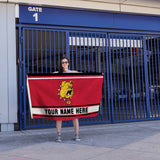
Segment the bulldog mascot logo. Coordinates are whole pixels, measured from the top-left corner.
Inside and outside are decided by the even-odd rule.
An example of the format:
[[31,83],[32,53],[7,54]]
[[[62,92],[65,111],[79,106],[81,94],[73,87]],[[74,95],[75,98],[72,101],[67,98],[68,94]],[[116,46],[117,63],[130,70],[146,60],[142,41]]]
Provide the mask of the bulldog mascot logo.
[[57,90],[61,91],[57,94],[60,95],[60,99],[61,99],[63,98],[64,102],[65,100],[67,104],[71,104],[70,98],[71,99],[73,95],[74,94],[72,85],[73,81],[68,82],[66,81],[62,81],[61,85],[60,86],[61,88]]

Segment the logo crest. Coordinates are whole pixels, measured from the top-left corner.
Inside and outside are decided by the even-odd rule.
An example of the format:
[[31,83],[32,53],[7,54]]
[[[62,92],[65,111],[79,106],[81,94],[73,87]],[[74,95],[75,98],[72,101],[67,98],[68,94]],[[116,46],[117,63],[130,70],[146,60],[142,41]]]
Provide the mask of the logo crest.
[[73,89],[73,83],[72,85],[73,81],[68,82],[66,81],[62,81],[61,86],[60,84],[60,89],[57,90],[61,91],[57,94],[61,97],[59,98],[64,100],[65,101],[66,101],[67,104],[71,104],[71,101],[70,100],[74,94]]

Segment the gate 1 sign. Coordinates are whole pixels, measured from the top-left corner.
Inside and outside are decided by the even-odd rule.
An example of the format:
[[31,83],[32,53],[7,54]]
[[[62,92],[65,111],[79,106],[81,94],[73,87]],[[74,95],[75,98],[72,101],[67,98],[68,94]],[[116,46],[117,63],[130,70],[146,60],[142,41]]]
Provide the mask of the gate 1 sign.
[[[112,24],[107,22],[112,22],[113,17],[116,17],[111,13],[107,13],[90,11],[86,11],[70,9],[54,8],[48,7],[34,6],[30,6],[20,5],[19,8],[19,23],[37,24],[54,25],[58,25],[75,26],[98,27],[106,27],[108,26],[104,23],[106,20],[108,25]],[[101,18],[104,17],[105,17],[105,19]],[[112,28],[111,26],[109,27]],[[89,22],[88,20],[89,18]]]
[[45,9],[41,7],[29,6],[21,6],[20,4],[20,15],[19,19],[20,18],[19,20],[22,24],[23,22],[26,23],[39,23],[39,21],[43,20],[40,18],[43,18],[43,12],[45,12]]
[[103,12],[80,10],[70,9],[54,8],[48,7],[34,6],[30,6],[20,5],[19,10],[19,23],[37,24],[54,25],[72,26],[83,27],[94,27],[107,28],[118,29],[141,30],[156,31],[160,31],[160,17],[156,16],[148,16],[140,15],[126,14]]
[[71,120],[76,118],[91,117],[97,116],[98,114],[102,93],[103,75],[101,74],[85,74],[83,73],[69,74],[60,74],[38,75],[33,75],[31,74],[27,76],[27,81],[28,95],[30,104],[31,118],[44,118],[56,120]]

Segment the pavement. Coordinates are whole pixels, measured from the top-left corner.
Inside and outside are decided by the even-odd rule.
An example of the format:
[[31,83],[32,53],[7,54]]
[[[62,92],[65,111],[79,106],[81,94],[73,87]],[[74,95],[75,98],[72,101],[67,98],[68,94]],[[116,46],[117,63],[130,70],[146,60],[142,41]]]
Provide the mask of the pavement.
[[56,128],[42,129],[36,129],[19,131],[9,132],[0,132],[0,160],[160,160],[160,120],[154,121],[133,122],[127,123],[104,124],[80,126],[80,135],[81,141],[76,143],[73,139],[74,131],[73,127],[63,127],[62,136],[63,140],[61,143],[55,142],[56,134]]

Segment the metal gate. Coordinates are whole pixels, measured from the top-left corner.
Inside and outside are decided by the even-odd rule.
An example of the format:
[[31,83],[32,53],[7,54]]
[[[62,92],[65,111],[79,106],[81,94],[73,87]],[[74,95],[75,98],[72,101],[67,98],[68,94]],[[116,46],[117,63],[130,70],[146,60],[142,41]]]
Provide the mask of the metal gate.
[[[26,91],[26,74],[31,73],[50,73],[55,71],[59,69],[60,63],[60,59],[65,56],[70,59],[70,68],[73,70],[77,70],[83,72],[104,72],[103,98],[101,103],[99,115],[93,118],[80,118],[80,124],[84,124],[103,123],[110,122],[110,106],[107,97],[109,89],[106,88],[109,86],[109,79],[106,79],[108,61],[108,57],[106,55],[106,33],[90,32],[72,32],[64,30],[47,29],[39,28],[24,28],[19,30],[20,41],[19,46],[19,90],[20,112],[20,129],[33,128],[54,126],[56,122],[51,120],[45,119],[30,119],[30,113],[28,99]],[[71,125],[71,121],[63,122],[63,125]]]
[[160,59],[159,53],[160,45],[159,47],[160,41],[160,36],[151,35],[129,34],[118,34],[110,33],[108,39],[109,45],[108,43],[109,49],[110,74],[111,92],[111,98],[112,118],[113,122],[136,121],[140,120],[159,119],[160,115],[160,107],[159,103],[160,93],[160,63],[159,65]]
[[145,40],[146,46],[147,63],[148,75],[148,92],[149,98],[148,102],[149,104],[149,111],[150,111],[149,115],[151,119],[159,119],[160,117],[160,35],[150,35],[146,36],[146,42]]
[[[114,122],[133,121],[153,119],[158,119],[160,110],[159,106],[160,84],[160,69],[159,65],[160,59],[159,53],[160,43],[160,36],[154,35],[145,35],[126,33],[108,33],[107,31],[83,29],[83,31],[74,29],[70,30],[66,28],[57,29],[49,27],[40,26],[40,28],[27,26],[27,27],[19,25],[19,101],[20,109],[19,107],[20,119],[20,129],[44,127],[48,127],[55,126],[55,122],[47,119],[31,119],[30,114],[27,94],[26,91],[26,73],[49,73],[58,70],[60,63],[60,59],[65,56],[70,59],[70,69],[82,72],[104,72],[103,94],[99,114],[97,117],[91,118],[83,118],[79,120],[81,124],[109,123]],[[63,125],[71,125],[71,121],[63,122]]]

